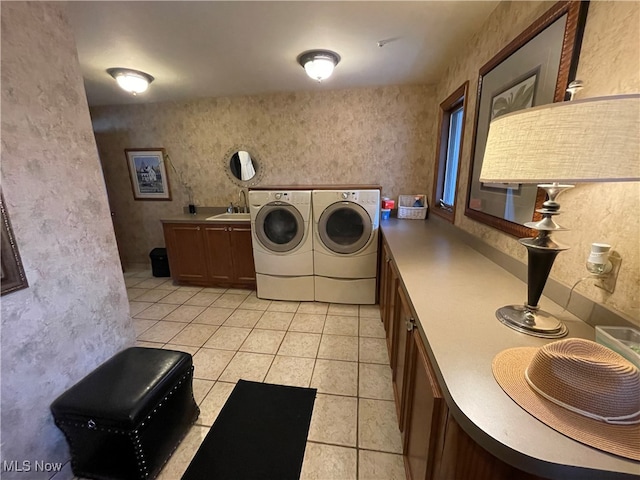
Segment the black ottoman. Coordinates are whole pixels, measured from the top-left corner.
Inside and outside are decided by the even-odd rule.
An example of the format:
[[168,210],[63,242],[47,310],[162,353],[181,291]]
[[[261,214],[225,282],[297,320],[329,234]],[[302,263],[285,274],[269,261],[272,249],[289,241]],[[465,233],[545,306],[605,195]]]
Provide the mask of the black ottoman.
[[191,354],[161,349],[134,347],[118,353],[56,399],[51,406],[56,425],[63,431],[70,447],[72,469],[76,476],[97,479],[150,479],[155,478],[198,416],[199,410],[193,397],[192,387],[193,369]]

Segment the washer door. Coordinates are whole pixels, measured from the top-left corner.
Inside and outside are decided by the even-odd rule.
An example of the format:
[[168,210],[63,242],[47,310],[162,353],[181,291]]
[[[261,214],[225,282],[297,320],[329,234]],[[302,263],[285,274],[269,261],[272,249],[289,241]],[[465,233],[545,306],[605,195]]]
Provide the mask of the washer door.
[[302,242],[304,234],[304,221],[299,211],[293,206],[287,203],[275,201],[267,204],[260,208],[255,220],[255,232],[258,239],[265,248],[272,251],[281,253],[290,251],[294,249]]
[[361,206],[355,203],[346,201],[335,203],[326,208],[321,215],[318,222],[318,233],[322,242],[327,248],[336,253],[345,254],[349,254],[354,253],[362,249],[368,242],[372,233],[372,222],[370,217],[366,210]]

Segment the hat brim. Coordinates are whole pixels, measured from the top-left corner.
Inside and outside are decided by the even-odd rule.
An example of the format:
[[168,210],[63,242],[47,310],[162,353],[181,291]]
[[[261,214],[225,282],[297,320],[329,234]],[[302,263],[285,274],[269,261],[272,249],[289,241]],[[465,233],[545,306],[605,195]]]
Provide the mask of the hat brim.
[[634,460],[640,461],[640,425],[614,425],[588,418],[557,405],[538,394],[530,387],[525,378],[525,372],[532,359],[539,349],[531,347],[509,349],[499,353],[492,362],[492,368],[495,379],[508,396],[522,408],[537,419],[557,431],[574,440],[606,452]]

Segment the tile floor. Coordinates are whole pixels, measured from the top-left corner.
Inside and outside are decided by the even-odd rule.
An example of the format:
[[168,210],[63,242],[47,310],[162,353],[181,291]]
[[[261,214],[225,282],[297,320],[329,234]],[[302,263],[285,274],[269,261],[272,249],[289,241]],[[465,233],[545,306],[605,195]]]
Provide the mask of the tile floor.
[[384,331],[377,305],[346,305],[311,302],[268,301],[257,298],[255,291],[245,290],[174,286],[169,278],[153,278],[150,272],[125,272],[125,280],[139,345],[187,351],[192,354],[195,366],[194,393],[202,414],[159,476],[163,480],[179,480],[239,378],[318,389],[310,427],[301,478],[329,480],[368,479],[405,479],[405,474],[401,454],[401,442],[396,417]]

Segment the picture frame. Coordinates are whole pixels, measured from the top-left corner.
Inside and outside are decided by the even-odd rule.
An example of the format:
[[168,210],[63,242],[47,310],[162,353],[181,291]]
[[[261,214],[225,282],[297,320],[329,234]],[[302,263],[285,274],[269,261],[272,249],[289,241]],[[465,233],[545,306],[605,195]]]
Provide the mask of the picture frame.
[[0,295],[4,295],[21,289],[28,288],[28,282],[24,270],[9,218],[5,206],[3,195],[0,190],[0,208],[2,219],[2,228],[0,242],[0,277],[1,291]]
[[166,157],[164,148],[132,148],[130,149],[125,149],[125,153],[133,194],[135,200],[152,200],[171,201],[171,194],[169,180],[167,173],[165,158]]
[[566,88],[575,75],[589,2],[565,1],[556,3],[544,14],[484,65],[479,70],[476,107],[471,150],[471,158],[465,215],[475,220],[517,237],[535,236],[534,230],[525,227],[524,223],[539,219],[541,215],[534,211],[540,207],[545,199],[544,191],[531,184],[483,184],[479,179],[490,121],[500,115],[528,107],[566,100]]

